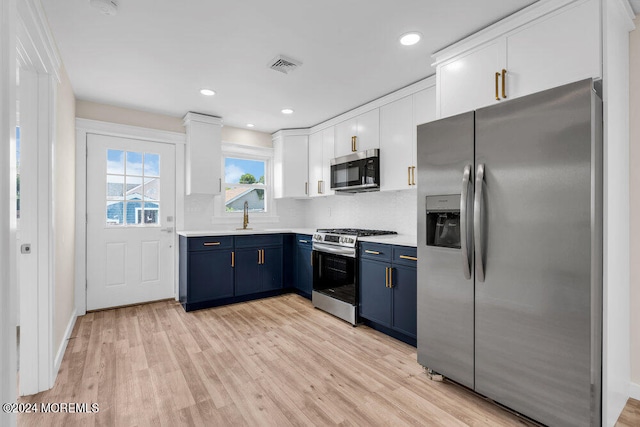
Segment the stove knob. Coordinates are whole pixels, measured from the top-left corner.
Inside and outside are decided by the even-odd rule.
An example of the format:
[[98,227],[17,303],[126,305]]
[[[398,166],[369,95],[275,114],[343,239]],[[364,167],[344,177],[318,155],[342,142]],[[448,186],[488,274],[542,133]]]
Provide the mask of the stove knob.
[[339,239],[339,243],[343,243],[345,242],[345,238],[344,237],[340,237]]

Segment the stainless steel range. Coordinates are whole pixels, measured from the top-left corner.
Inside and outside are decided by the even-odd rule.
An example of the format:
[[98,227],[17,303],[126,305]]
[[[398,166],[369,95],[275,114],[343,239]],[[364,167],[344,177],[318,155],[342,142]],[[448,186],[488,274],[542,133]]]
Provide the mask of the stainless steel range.
[[358,237],[398,234],[392,231],[356,229],[318,229],[313,238],[313,281],[312,302],[314,306],[349,322],[355,326],[357,322],[357,309],[359,288],[358,283]]

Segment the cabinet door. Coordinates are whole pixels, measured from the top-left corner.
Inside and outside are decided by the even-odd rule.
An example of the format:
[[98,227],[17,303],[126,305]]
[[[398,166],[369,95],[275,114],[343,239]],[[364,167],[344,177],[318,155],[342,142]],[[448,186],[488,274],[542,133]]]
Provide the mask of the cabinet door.
[[188,279],[188,287],[187,302],[191,303],[230,297],[234,295],[234,270],[231,263],[232,259],[231,251],[223,250],[213,251],[189,252]]
[[414,338],[416,337],[417,314],[417,296],[416,292],[417,286],[417,273],[416,268],[401,266],[394,266],[392,272],[392,328]]
[[359,276],[360,280],[360,316],[385,326],[391,326],[391,289],[386,286],[386,275],[389,264],[361,259]]
[[334,141],[335,147],[334,151],[335,157],[341,157],[352,153],[352,137],[357,136],[358,134],[358,127],[356,118],[353,118],[335,125],[335,139]]
[[335,157],[334,150],[334,127],[323,130],[323,137],[322,166],[321,164],[322,173],[321,194],[326,195],[333,195],[335,192],[331,188],[331,173],[330,162]]
[[414,154],[415,138],[414,134],[416,131],[413,122],[413,97],[409,96],[380,107],[380,153],[381,159],[380,166],[381,190],[397,190],[413,188],[411,176]]
[[276,198],[305,197],[307,192],[308,172],[308,136],[285,136],[278,140],[274,140],[274,194]]
[[438,67],[437,73],[438,85],[438,117],[442,118],[462,113],[499,102],[496,98],[495,73],[501,71],[506,66],[505,55],[506,57],[505,39],[501,38],[493,42],[470,52]]
[[280,245],[279,247],[268,247],[263,249],[263,263],[261,267],[262,282],[261,291],[265,291],[283,288],[283,249]]
[[259,263],[259,250],[255,248],[236,250],[235,261],[235,295],[238,296],[251,294],[260,292],[262,286],[261,279],[261,266]]
[[356,151],[363,151],[371,149],[375,149],[380,147],[380,120],[379,109],[377,108],[366,113],[362,114],[357,117],[357,128]]
[[321,194],[319,191],[323,177],[324,164],[323,161],[323,132],[321,131],[310,135],[309,140],[308,154],[309,174],[309,181],[308,192],[310,197],[316,197]]
[[298,246],[297,250],[296,265],[296,289],[297,289],[310,296],[312,291],[313,272],[312,259],[312,248],[305,246]]
[[507,36],[507,98],[514,98],[587,78],[601,76],[600,48],[599,1],[592,0],[578,5],[570,5],[561,11],[536,21],[528,26]]

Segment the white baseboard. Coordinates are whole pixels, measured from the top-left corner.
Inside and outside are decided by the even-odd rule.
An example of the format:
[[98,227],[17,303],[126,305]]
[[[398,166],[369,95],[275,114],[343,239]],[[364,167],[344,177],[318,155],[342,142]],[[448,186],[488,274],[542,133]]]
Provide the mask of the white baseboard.
[[61,363],[63,359],[67,346],[69,340],[75,324],[77,317],[75,308],[70,318],[66,329],[64,335],[63,339],[56,355],[52,381],[52,385],[54,384],[60,368]]
[[630,397],[632,398],[640,401],[640,384],[637,384],[632,382],[631,384],[630,382]]

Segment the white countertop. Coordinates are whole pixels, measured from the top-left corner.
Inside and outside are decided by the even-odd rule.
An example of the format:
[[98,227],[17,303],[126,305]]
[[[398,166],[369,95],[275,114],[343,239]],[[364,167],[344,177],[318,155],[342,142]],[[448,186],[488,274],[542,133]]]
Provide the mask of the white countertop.
[[[177,234],[182,236],[189,237],[225,236],[232,235],[236,236],[241,235],[264,234],[299,233],[300,234],[313,235],[316,229],[304,228],[281,228],[277,229],[238,230],[204,230],[178,231]],[[389,235],[362,237],[358,241],[415,247],[417,246],[417,240],[416,236],[398,234],[400,235]]]
[[190,237],[224,236],[232,235],[236,236],[241,235],[264,234],[270,234],[293,233],[304,234],[311,235],[315,233],[315,229],[299,228],[277,228],[272,229],[252,229],[242,230],[244,229],[236,230],[196,230],[178,231],[177,234],[181,236]]

